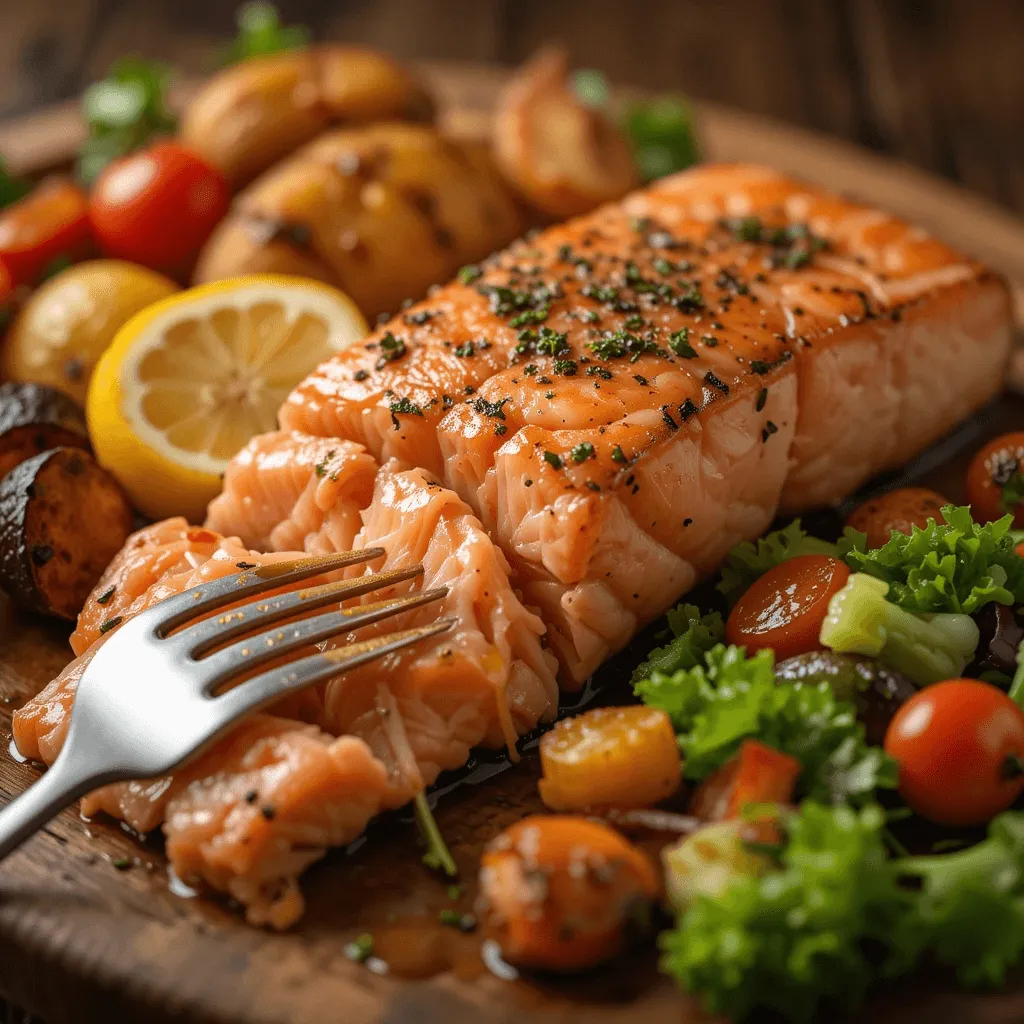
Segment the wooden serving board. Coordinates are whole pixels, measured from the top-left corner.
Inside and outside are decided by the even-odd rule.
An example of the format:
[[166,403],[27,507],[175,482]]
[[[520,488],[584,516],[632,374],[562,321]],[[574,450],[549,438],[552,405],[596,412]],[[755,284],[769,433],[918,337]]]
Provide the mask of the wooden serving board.
[[[74,810],[65,813],[0,866],[0,994],[40,1014],[47,1024],[186,1021],[198,1024],[503,1024],[527,1018],[555,1022],[679,1024],[700,1019],[695,1006],[656,972],[653,948],[639,949],[611,970],[573,979],[504,979],[484,965],[478,938],[440,927],[440,909],[470,910],[480,849],[500,828],[541,807],[536,792],[537,765],[528,757],[520,767],[455,790],[439,802],[438,821],[463,872],[464,894],[453,902],[446,884],[422,865],[414,827],[397,819],[383,822],[356,851],[336,851],[303,877],[308,913],[294,930],[282,935],[253,930],[225,903],[176,895],[170,887],[158,841],[140,841],[109,822],[84,823]],[[990,204],[912,169],[816,135],[710,105],[697,106],[705,151],[713,159],[762,161],[898,212],[934,230],[1007,274],[1024,313],[1024,226]],[[66,627],[25,617],[0,602],[0,731],[8,738],[11,712],[56,674],[70,657]],[[990,997],[956,994],[940,978],[923,978],[878,996],[862,1020],[1000,1024],[1024,1018],[1024,987]],[[74,106],[64,106],[0,128],[0,153],[16,171],[40,171],[67,163],[81,135]],[[969,452],[985,437],[1024,424],[1024,402],[1007,397],[909,470],[913,475],[957,500]],[[503,72],[483,67],[426,67],[442,100],[448,129],[463,134],[482,135]],[[0,755],[0,799],[7,800],[37,778],[35,768]],[[369,930],[382,959],[361,966],[345,957],[345,943]],[[623,678],[629,654],[601,670],[605,681]]]

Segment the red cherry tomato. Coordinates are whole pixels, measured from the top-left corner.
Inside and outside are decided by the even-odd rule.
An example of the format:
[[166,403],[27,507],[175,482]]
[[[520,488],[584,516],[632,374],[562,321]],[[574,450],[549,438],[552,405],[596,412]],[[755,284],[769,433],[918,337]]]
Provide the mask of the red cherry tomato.
[[2,313],[5,302],[12,290],[12,284],[9,272],[4,265],[0,262],[0,313]]
[[229,191],[227,182],[219,171],[191,151],[173,142],[160,142],[113,163],[98,178],[93,189],[90,210],[93,229],[104,253],[109,256],[132,261],[162,272],[180,276],[187,273],[204,243],[229,207]]
[[[1011,479],[1015,485],[1023,483],[1020,474],[1024,473],[1024,432],[1016,432],[1003,435],[989,442],[976,453],[969,467],[966,480],[966,498],[971,506],[973,518],[979,522],[987,522],[1001,518],[1009,512],[1014,515],[1014,527],[1019,528],[1024,527],[1024,502],[1014,502],[1004,490]],[[1024,485],[1019,488],[1024,493]]]
[[881,547],[889,541],[893,531],[910,535],[914,526],[925,528],[929,519],[942,523],[941,508],[951,502],[935,491],[925,488],[912,487],[899,489],[869,500],[860,505],[847,517],[846,524],[865,534],[868,548],[872,549]]
[[53,179],[42,183],[29,195],[5,209],[0,216],[0,266],[5,270],[10,287],[35,283],[50,264],[60,257],[79,258],[88,252],[91,239],[87,198],[84,192],[70,181]]
[[884,748],[899,764],[900,792],[907,804],[921,816],[944,826],[982,825],[1011,805],[1024,789],[1024,712],[1005,693],[994,686],[974,679],[954,679],[928,686],[901,705],[886,731]]
[[831,597],[845,585],[851,571],[842,561],[825,555],[805,555],[793,558],[771,569],[752,584],[735,605],[726,623],[726,639],[730,644],[743,645],[750,651],[773,649],[778,660],[820,649],[819,635]]

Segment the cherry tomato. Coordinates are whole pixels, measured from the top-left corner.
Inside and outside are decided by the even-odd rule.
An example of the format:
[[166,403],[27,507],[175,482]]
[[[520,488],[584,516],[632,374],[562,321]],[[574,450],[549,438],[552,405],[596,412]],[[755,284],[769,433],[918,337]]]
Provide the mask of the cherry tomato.
[[771,569],[752,584],[735,605],[726,623],[726,639],[730,644],[743,645],[750,651],[774,649],[777,661],[820,649],[819,635],[831,597],[845,585],[851,571],[842,561],[825,555],[806,555],[793,558]]
[[966,480],[966,497],[971,506],[973,518],[979,522],[988,522],[1001,518],[1009,512],[1014,515],[1014,528],[1024,527],[1024,501],[1015,501],[1012,496],[1012,490],[1024,495],[1024,432],[1016,432],[1003,435],[989,442],[976,453],[969,467]]
[[899,764],[900,792],[907,804],[921,816],[944,826],[982,825],[1011,805],[1024,789],[1024,712],[1003,691],[987,683],[971,679],[954,679],[928,686],[904,703],[892,720],[885,736],[884,748]]
[[88,201],[84,192],[70,181],[52,179],[43,183],[27,196],[4,210],[0,217],[0,264],[6,272],[11,288],[23,284],[34,284],[49,265],[62,256],[72,259],[85,255],[89,249],[91,236],[88,214]]
[[914,487],[899,489],[869,500],[857,507],[847,518],[846,523],[858,531],[866,534],[868,548],[878,548],[887,543],[893,531],[910,535],[913,526],[926,527],[929,518],[942,523],[941,508],[951,502],[931,489]]
[[0,312],[1,314],[6,300],[12,290],[12,284],[10,275],[3,263],[0,263]]
[[229,187],[220,172],[194,153],[174,142],[160,142],[113,163],[98,178],[93,189],[90,212],[94,231],[104,254],[138,263],[156,270],[178,276],[187,273],[208,236],[227,211],[229,203]]

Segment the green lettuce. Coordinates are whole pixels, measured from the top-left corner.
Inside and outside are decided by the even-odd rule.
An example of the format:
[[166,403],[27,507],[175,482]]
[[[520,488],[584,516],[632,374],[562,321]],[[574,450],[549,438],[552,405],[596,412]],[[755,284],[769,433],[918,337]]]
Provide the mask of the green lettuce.
[[1024,560],[1015,552],[1011,515],[984,525],[973,522],[969,507],[946,506],[942,509],[943,523],[930,520],[925,528],[914,527],[910,535],[893,532],[888,542],[880,548],[867,550],[865,536],[849,529],[839,546],[845,561],[856,572],[869,574],[889,584],[889,600],[909,611],[921,613],[949,612],[971,614],[990,602],[1008,605],[1024,602]]
[[681,669],[691,669],[701,662],[706,652],[724,639],[724,625],[721,615],[717,613],[702,615],[698,607],[690,604],[680,604],[668,612],[666,617],[673,639],[666,645],[653,649],[644,661],[634,670],[631,681],[634,685],[638,682],[651,676],[656,672],[671,674]]
[[750,737],[798,759],[803,766],[797,791],[823,803],[861,802],[878,788],[893,788],[896,783],[895,763],[881,750],[867,745],[852,702],[838,700],[827,682],[810,685],[797,681],[776,681],[772,652],[763,650],[748,658],[743,648],[718,644],[707,653],[703,664],[669,674],[658,672],[636,684],[635,691],[647,705],[665,710],[674,725],[684,759],[684,777],[702,780],[736,754],[743,740]]

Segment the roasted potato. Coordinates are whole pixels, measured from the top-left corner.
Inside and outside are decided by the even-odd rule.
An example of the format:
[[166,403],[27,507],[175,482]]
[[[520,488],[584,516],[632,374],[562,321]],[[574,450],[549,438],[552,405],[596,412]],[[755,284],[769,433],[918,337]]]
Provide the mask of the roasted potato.
[[493,147],[498,166],[528,205],[550,218],[561,219],[586,212],[605,202],[619,198],[640,182],[627,138],[603,112],[581,103],[568,86],[568,61],[564,50],[552,48],[541,51],[518,71],[500,95],[493,127]]
[[193,99],[180,125],[181,141],[219,168],[234,187],[242,185],[334,124],[362,125],[380,121],[432,121],[435,104],[426,90],[407,69],[391,57],[368,49],[332,44],[249,59],[212,77]]
[[84,414],[74,402],[63,393],[42,385],[7,382],[0,386],[0,478],[26,459],[52,448],[63,446],[89,450],[89,441]]
[[[84,403],[93,368],[120,328],[145,307],[174,293],[179,288],[170,279],[138,265],[119,260],[88,260],[69,268],[35,290],[14,320],[4,341],[0,365],[4,374],[12,380],[29,381],[47,384],[65,393],[78,402]],[[49,448],[67,441],[55,441],[44,446]]]
[[482,147],[447,140],[428,126],[391,124],[340,130],[321,136],[252,184],[237,197],[234,211],[216,230],[201,255],[194,280],[203,282],[257,272],[299,274],[334,284],[347,291],[368,318],[397,309],[402,299],[422,296],[430,285],[450,278],[464,264],[479,259],[512,240],[522,228],[518,210]]
[[28,610],[72,620],[77,616],[97,581],[132,530],[133,518],[130,503],[112,476],[100,467],[87,452],[73,448],[57,448],[34,456],[12,469],[0,484],[0,581],[12,599]]

